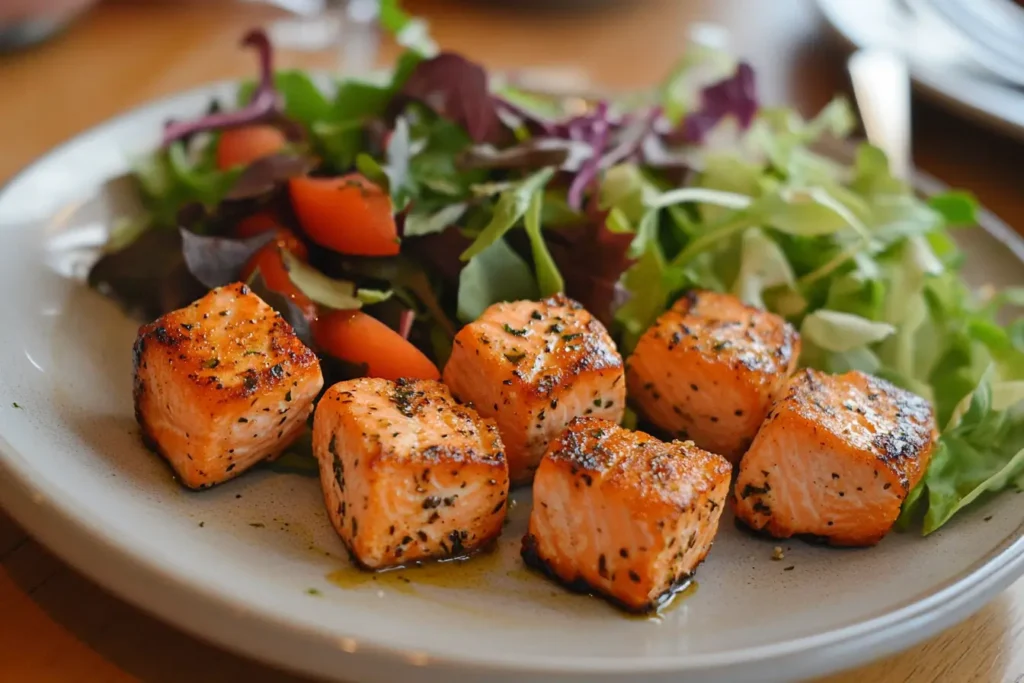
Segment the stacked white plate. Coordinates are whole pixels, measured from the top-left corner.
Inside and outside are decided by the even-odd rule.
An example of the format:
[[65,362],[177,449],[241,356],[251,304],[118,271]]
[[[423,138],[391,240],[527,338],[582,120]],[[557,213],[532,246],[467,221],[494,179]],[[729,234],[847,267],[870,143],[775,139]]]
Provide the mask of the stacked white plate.
[[919,92],[973,119],[1024,141],[1024,9],[1011,0],[818,0],[819,7],[834,29],[851,45],[857,47],[882,47],[897,51],[906,59]]

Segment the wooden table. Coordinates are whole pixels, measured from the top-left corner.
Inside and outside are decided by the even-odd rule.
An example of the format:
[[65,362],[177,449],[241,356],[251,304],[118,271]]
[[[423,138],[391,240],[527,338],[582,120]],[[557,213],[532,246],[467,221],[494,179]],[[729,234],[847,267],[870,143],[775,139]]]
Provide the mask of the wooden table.
[[[838,90],[847,90],[842,53],[809,0],[638,0],[596,11],[567,13],[489,9],[487,5],[513,6],[516,2],[424,1],[407,5],[432,21],[433,33],[443,46],[462,51],[494,67],[561,67],[585,70],[596,83],[622,88],[656,83],[675,57],[693,21],[717,21],[732,30],[733,45],[756,65],[761,91],[770,102],[790,101],[808,115],[822,106]],[[0,162],[0,182],[60,141],[131,106],[202,82],[252,73],[251,56],[235,48],[242,30],[278,17],[277,11],[259,5],[209,1],[107,2],[59,38],[29,51],[0,58],[0,83],[3,89],[0,123],[6,132]],[[0,511],[0,681],[250,681],[296,681],[300,680],[211,647],[149,617],[103,591],[49,554]],[[1024,584],[1022,580],[969,620],[925,644],[887,660],[828,680],[832,683],[878,682],[1020,683],[1024,678]],[[915,156],[918,166],[949,183],[969,189],[1011,224],[1024,228],[1024,192],[1020,191],[1024,146],[976,128],[923,102],[915,112]],[[324,55],[287,54],[287,64],[325,64]],[[379,59],[386,64],[396,52],[386,44]]]

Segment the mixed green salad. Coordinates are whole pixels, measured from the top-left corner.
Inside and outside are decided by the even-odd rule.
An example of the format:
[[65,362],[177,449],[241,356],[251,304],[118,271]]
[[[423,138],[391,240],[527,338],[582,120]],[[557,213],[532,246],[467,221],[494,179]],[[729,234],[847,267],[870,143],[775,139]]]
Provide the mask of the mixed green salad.
[[[905,501],[901,523],[931,533],[980,496],[1024,486],[1024,318],[1001,324],[1024,300],[1024,290],[973,290],[957,272],[964,258],[950,232],[974,225],[976,204],[968,194],[953,191],[923,200],[891,172],[880,149],[861,143],[847,164],[818,151],[823,141],[847,138],[856,122],[847,102],[837,99],[808,121],[791,109],[759,103],[752,66],[723,53],[691,45],[658,89],[619,101],[542,97],[498,82],[478,64],[422,41],[404,51],[387,82],[351,79],[324,85],[302,71],[275,71],[268,38],[256,30],[243,41],[260,56],[259,79],[241,86],[238,103],[225,109],[215,103],[193,120],[168,122],[163,146],[137,164],[134,176],[147,211],[115,226],[105,253],[91,270],[90,283],[149,320],[223,284],[245,278],[319,350],[337,376],[365,373],[372,364],[317,322],[339,311],[358,311],[370,320],[366,339],[380,340],[390,359],[416,354],[413,367],[442,367],[455,331],[494,302],[567,292],[608,325],[625,355],[659,314],[689,287],[726,291],[787,317],[803,334],[802,364],[833,372],[857,369],[882,377],[932,400],[942,431],[939,447],[922,482]],[[408,28],[410,19],[386,2],[382,22],[397,34]]]

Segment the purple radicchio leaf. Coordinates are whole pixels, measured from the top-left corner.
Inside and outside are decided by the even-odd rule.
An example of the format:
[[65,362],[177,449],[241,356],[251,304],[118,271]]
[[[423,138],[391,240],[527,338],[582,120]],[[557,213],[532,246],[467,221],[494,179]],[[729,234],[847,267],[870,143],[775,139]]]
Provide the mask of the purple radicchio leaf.
[[248,32],[241,41],[244,47],[252,47],[257,51],[259,58],[259,82],[251,100],[245,107],[232,111],[211,113],[192,121],[171,122],[165,127],[163,139],[165,145],[177,140],[200,132],[218,130],[256,123],[279,115],[281,100],[274,85],[273,54],[272,46],[265,32],[257,28]]
[[255,253],[275,237],[274,231],[270,231],[244,239],[200,235],[181,228],[181,250],[188,269],[196,279],[208,288],[215,288],[237,281],[244,266]]
[[483,67],[455,53],[443,52],[437,56],[419,63],[407,79],[400,92],[400,96],[422,102],[442,116],[464,127],[471,139],[478,143],[495,142],[501,137],[502,128],[495,101],[489,90],[487,74]]
[[647,140],[653,136],[656,125],[661,116],[663,111],[661,106],[654,106],[642,118],[628,123],[621,128],[615,146],[610,149],[601,161],[602,168],[608,168],[624,161],[640,161],[643,156],[643,150]]
[[568,193],[568,205],[576,211],[582,210],[583,200],[583,194],[597,176],[601,167],[601,160],[609,138],[610,128],[610,123],[607,118],[608,102],[599,102],[595,112],[595,117],[590,124],[590,134],[587,140],[591,147],[590,157],[582,166],[570,185]]
[[307,174],[316,167],[316,161],[310,157],[289,153],[277,153],[256,160],[243,171],[225,196],[225,201],[235,201],[261,198],[271,194],[291,178]]
[[750,126],[758,110],[758,104],[754,71],[748,63],[741,61],[733,75],[709,86],[701,90],[701,102],[699,107],[686,115],[679,127],[670,134],[671,141],[695,144],[702,142],[707,134],[711,130],[723,119],[729,115],[735,116],[741,128],[745,130]]

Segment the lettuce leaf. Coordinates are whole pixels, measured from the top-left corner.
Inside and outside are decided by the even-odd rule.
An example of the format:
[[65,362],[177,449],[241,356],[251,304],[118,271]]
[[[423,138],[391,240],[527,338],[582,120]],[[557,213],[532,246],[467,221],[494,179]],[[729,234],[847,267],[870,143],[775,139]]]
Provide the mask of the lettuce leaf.
[[994,369],[989,367],[975,391],[961,403],[946,430],[942,433],[927,472],[906,501],[901,514],[900,525],[905,528],[923,515],[922,533],[927,536],[945,525],[955,514],[981,497],[1011,488],[1021,490],[1024,485],[1024,382],[1007,383],[993,382]]
[[525,216],[524,225],[529,238],[540,295],[546,297],[564,290],[564,280],[553,258],[543,237],[541,221],[543,209],[544,196],[542,192],[535,192],[532,197],[530,205]]
[[480,252],[473,255],[460,273],[458,290],[457,317],[464,322],[470,322],[478,318],[488,306],[498,302],[537,298],[539,294],[535,278],[528,265],[502,238],[499,237]]
[[524,217],[531,203],[534,194],[541,192],[554,175],[554,168],[547,168],[533,174],[501,193],[491,219],[473,243],[461,256],[462,261],[468,261],[480,254],[493,244]]

